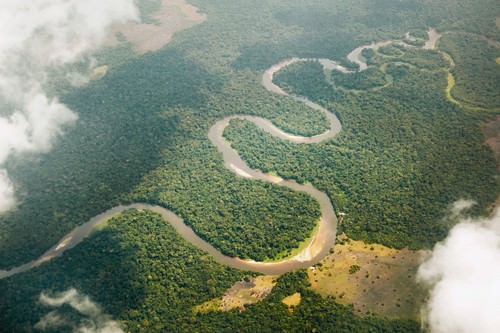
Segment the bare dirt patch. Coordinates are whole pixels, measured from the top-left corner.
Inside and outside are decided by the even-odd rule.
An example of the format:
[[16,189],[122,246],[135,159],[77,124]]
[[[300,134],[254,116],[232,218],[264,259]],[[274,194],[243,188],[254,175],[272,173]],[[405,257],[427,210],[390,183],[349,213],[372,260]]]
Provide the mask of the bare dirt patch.
[[275,280],[278,277],[266,275],[267,276],[259,276],[255,278],[252,278],[248,281],[241,281],[236,283],[229,289],[226,292],[221,298],[213,299],[195,307],[193,311],[203,313],[213,311],[228,311],[235,308],[239,308],[243,312],[245,309],[244,305],[256,303],[269,295],[276,283]]
[[284,298],[281,302],[288,306],[288,310],[292,313],[294,308],[295,307],[299,305],[301,301],[301,294],[298,292],[294,294]]
[[390,318],[402,318],[419,319],[420,308],[423,303],[426,294],[423,288],[417,284],[415,277],[425,251],[396,250],[377,244],[366,244],[360,241],[352,241],[342,234],[334,248],[334,253],[329,255],[318,264],[310,268],[308,272],[312,289],[324,297],[330,297],[335,298],[337,302],[344,304],[352,304],[356,313],[363,315],[370,313],[374,313]]
[[184,0],[163,0],[159,11],[151,15],[152,19],[159,23],[155,24],[141,23],[129,23],[115,27],[112,32],[109,43],[111,45],[117,45],[119,42],[115,34],[120,33],[133,45],[134,50],[137,54],[141,54],[158,50],[167,44],[171,39],[174,33],[184,30],[206,19],[206,15],[199,13],[197,8],[189,4]]

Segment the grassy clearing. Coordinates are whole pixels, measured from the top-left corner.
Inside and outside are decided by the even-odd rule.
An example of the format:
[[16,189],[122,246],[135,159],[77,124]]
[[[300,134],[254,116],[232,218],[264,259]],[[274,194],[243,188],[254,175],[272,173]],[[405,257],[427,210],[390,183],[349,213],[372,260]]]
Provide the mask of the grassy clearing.
[[298,292],[295,293],[285,298],[281,302],[288,306],[289,310],[292,314],[293,310],[293,308],[299,305],[301,301],[301,294]]
[[446,92],[446,96],[449,101],[456,104],[461,107],[462,107],[462,104],[453,97],[451,93],[452,90],[455,85],[455,80],[453,75],[449,72],[448,71],[447,81],[448,83],[445,92]]
[[238,308],[243,311],[245,309],[244,305],[257,303],[259,301],[269,295],[276,283],[275,281],[277,277],[268,275],[264,276],[259,276],[248,281],[241,281],[236,283],[220,298],[213,299],[196,306],[192,311],[199,313],[205,313],[215,311],[228,311],[232,309]]
[[[162,0],[158,7],[139,23],[134,22],[125,24],[116,28],[112,35],[118,33],[127,41],[131,43],[136,53],[140,55],[150,52],[157,51],[167,44],[175,33],[189,28],[196,24],[203,22],[206,18],[206,15],[198,13],[198,9],[187,3],[183,0]],[[112,46],[120,42],[117,37],[112,37],[109,42]]]
[[420,307],[424,298],[424,290],[416,283],[415,276],[424,251],[397,250],[376,244],[367,244],[363,242],[351,240],[344,236],[339,236],[339,240],[334,249],[334,253],[329,255],[313,268],[309,269],[309,277],[312,289],[324,297],[334,297],[340,304],[353,304],[355,312],[361,315],[375,313],[390,318],[403,318],[418,319]]

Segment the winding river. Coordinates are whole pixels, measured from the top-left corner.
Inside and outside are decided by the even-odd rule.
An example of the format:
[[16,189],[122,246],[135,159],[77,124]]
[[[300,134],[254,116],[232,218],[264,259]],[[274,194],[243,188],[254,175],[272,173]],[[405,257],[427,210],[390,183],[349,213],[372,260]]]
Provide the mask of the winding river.
[[[209,129],[208,137],[222,154],[225,167],[241,177],[269,182],[279,186],[286,187],[296,191],[303,191],[315,198],[319,202],[321,209],[321,215],[318,227],[310,242],[302,250],[299,254],[285,260],[272,262],[259,262],[230,257],[225,255],[195,234],[193,230],[184,223],[183,219],[171,211],[162,207],[141,203],[114,207],[94,217],[87,222],[75,228],[55,245],[47,251],[38,259],[9,270],[0,270],[0,279],[27,271],[60,255],[65,251],[75,246],[85,239],[98,225],[103,223],[113,216],[129,209],[151,210],[162,215],[184,239],[214,257],[218,262],[238,269],[256,271],[266,274],[280,274],[290,271],[311,266],[316,263],[326,255],[335,242],[337,227],[337,219],[331,201],[325,193],[308,184],[304,185],[256,170],[250,168],[231,147],[229,143],[223,138],[223,132],[232,119],[242,119],[253,122],[259,127],[277,138],[303,144],[311,144],[318,143],[333,137],[341,131],[341,123],[333,113],[321,106],[303,97],[290,95],[273,83],[273,74],[294,63],[306,61],[318,61],[326,70],[336,70],[348,73],[357,72],[349,70],[330,59],[304,58],[291,58],[274,65],[264,72],[262,79],[263,86],[270,92],[280,94],[301,102],[314,109],[324,113],[330,125],[330,129],[321,134],[309,137],[298,136],[289,134],[278,128],[268,120],[257,116],[239,115],[229,116],[219,120]],[[359,66],[358,72],[369,68],[360,54],[365,49],[375,49],[391,43],[406,44],[399,40],[389,40],[356,48],[346,57],[352,62]],[[431,29],[429,33],[429,40],[423,48],[434,48],[440,35]]]

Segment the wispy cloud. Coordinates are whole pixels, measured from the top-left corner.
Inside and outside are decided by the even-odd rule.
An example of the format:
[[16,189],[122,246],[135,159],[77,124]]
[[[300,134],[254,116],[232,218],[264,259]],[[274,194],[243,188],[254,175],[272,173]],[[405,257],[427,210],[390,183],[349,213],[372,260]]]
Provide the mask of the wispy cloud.
[[13,208],[15,204],[14,193],[15,187],[10,180],[3,166],[10,155],[22,152],[45,152],[50,150],[55,138],[61,135],[65,127],[74,124],[78,116],[60,102],[56,96],[50,96],[44,89],[48,72],[87,57],[105,41],[107,32],[112,24],[137,19],[138,13],[133,0],[9,0],[3,0],[0,6],[0,213]]
[[[434,333],[466,333],[470,332],[493,333],[499,332],[500,324],[500,209],[496,213],[491,219],[473,219],[461,217],[459,222],[450,232],[447,238],[442,242],[436,245],[430,257],[421,266],[418,273],[419,279],[430,286],[430,298],[423,311],[424,324]],[[459,217],[459,210],[470,207],[470,202],[462,201],[456,204],[452,213]]]
[[35,325],[35,329],[46,331],[58,328],[68,328],[75,333],[124,333],[118,322],[114,320],[108,315],[103,313],[100,307],[87,296],[80,294],[77,290],[72,288],[64,292],[51,296],[44,293],[40,294],[40,302],[44,305],[55,308],[58,308],[66,304],[83,317],[79,322],[75,322],[75,319],[66,318],[63,314],[58,312],[58,310],[53,310],[46,315]]

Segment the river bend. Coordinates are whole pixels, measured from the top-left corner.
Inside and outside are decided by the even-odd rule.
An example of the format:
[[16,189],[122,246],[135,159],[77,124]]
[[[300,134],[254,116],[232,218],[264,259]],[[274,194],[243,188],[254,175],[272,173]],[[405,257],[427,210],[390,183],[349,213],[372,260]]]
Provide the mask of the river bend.
[[[150,210],[159,214],[174,227],[177,232],[185,239],[192,244],[211,255],[220,263],[238,269],[256,271],[266,274],[279,274],[313,265],[323,258],[334,244],[337,230],[337,218],[329,197],[323,192],[308,184],[301,184],[259,171],[250,168],[231,147],[229,143],[223,138],[223,132],[232,119],[242,119],[252,122],[270,134],[280,139],[302,144],[311,144],[318,143],[333,137],[341,131],[341,124],[335,114],[321,106],[303,97],[290,95],[273,83],[273,75],[285,67],[298,62],[311,61],[318,61],[326,70],[337,70],[346,73],[352,73],[369,68],[360,54],[365,49],[375,49],[393,43],[408,45],[399,40],[391,40],[358,47],[346,57],[352,62],[358,65],[358,71],[349,70],[330,59],[310,58],[291,58],[272,66],[263,73],[262,84],[269,92],[280,94],[301,102],[314,109],[323,112],[330,125],[330,129],[323,133],[309,137],[298,136],[286,133],[264,118],[246,115],[232,115],[219,120],[209,129],[208,137],[222,154],[225,167],[241,177],[269,182],[279,186],[286,187],[296,191],[303,191],[315,198],[320,203],[321,213],[318,227],[310,242],[304,247],[300,253],[290,258],[279,261],[269,262],[260,262],[230,257],[225,255],[194,233],[194,231],[184,223],[183,219],[171,211],[162,207],[141,203],[136,203],[129,205],[121,205],[110,209],[94,217],[87,222],[75,228],[55,245],[47,251],[38,259],[8,270],[0,270],[0,279],[30,270],[60,255],[65,251],[75,246],[85,239],[97,226],[103,223],[113,216],[119,214],[128,209]],[[433,28],[429,32],[429,40],[423,48],[433,49],[440,36]]]

